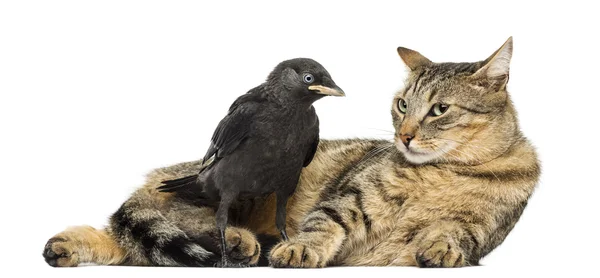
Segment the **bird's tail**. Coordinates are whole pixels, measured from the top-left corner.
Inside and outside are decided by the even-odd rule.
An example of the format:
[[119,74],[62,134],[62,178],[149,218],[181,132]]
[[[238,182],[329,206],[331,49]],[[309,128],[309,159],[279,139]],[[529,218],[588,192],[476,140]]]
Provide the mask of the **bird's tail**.
[[192,176],[188,176],[181,178],[172,180],[168,180],[160,182],[164,185],[158,187],[157,190],[161,192],[174,192],[181,188],[192,185],[196,183],[198,178],[198,175],[190,175]]
[[201,173],[205,170],[210,166],[211,166],[214,160],[214,156],[210,158],[202,161],[201,168],[198,175],[192,175],[176,179],[171,180],[167,180],[160,182],[164,185],[157,187],[158,191],[163,192],[173,192],[177,191],[182,188],[192,185],[196,184],[200,173]]

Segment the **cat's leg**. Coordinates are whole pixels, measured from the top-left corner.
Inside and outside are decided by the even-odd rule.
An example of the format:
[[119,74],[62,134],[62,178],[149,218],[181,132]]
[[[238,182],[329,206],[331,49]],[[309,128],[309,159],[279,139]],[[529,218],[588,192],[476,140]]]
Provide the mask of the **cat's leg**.
[[478,235],[478,227],[455,221],[437,221],[420,230],[401,242],[408,242],[395,254],[388,252],[391,260],[390,265],[414,266],[425,267],[461,267],[471,265],[477,265],[479,257],[475,254],[480,242]]
[[340,264],[344,265],[359,266],[408,266],[431,267],[460,267],[475,264],[477,264],[469,261],[471,251],[478,243],[473,234],[464,226],[457,222],[440,221],[423,228],[412,226],[400,225],[397,229],[380,241],[376,243],[366,251],[363,249],[352,254],[345,258]]
[[103,265],[117,265],[126,262],[126,251],[103,229],[98,229],[88,226],[77,226],[71,227],[51,238],[44,247],[43,256],[48,264],[55,267],[69,267],[76,266],[83,263],[91,263]]
[[325,267],[327,264],[335,255],[346,237],[346,233],[345,224],[339,224],[343,222],[343,218],[334,210],[323,210],[319,209],[309,215],[307,219],[302,225],[301,231],[295,236],[286,241],[281,242],[272,248],[270,255],[270,264],[274,267],[301,267],[308,268]]
[[361,209],[356,200],[360,196],[351,194],[337,197],[331,200],[321,202],[315,209],[306,216],[300,227],[298,234],[287,241],[281,242],[272,249],[270,253],[270,261],[272,266],[277,267],[296,267],[308,268],[325,267],[328,263],[332,262],[344,242],[359,235],[365,235],[364,231],[366,223]]

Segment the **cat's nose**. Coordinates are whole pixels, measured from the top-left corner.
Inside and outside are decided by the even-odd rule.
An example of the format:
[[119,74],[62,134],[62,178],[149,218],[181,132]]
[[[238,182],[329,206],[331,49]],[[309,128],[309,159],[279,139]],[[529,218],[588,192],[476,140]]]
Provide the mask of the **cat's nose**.
[[402,134],[400,137],[400,138],[404,145],[408,148],[411,141],[414,137],[412,134]]

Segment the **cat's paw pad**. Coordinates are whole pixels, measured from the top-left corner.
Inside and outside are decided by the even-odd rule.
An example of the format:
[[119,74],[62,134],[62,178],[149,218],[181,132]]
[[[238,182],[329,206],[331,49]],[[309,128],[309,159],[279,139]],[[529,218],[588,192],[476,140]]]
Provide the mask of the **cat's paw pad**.
[[57,267],[70,267],[77,266],[79,262],[78,254],[73,250],[77,250],[76,249],[73,242],[67,238],[58,236],[55,236],[49,240],[46,244],[43,252],[43,256],[45,260],[50,266]]
[[416,256],[416,261],[419,267],[461,267],[466,265],[465,260],[463,255],[458,248],[446,242],[441,241],[432,242],[426,243],[422,245],[424,248],[418,250]]
[[231,227],[226,229],[225,234],[227,249],[227,254],[230,261],[234,264],[243,265],[243,264],[254,265],[258,263],[261,248],[254,234],[247,230],[240,228]]
[[270,255],[270,263],[273,267],[284,268],[315,268],[324,267],[324,263],[321,261],[321,257],[317,251],[313,248],[301,243],[296,243],[287,241],[289,242],[281,242],[272,249]]

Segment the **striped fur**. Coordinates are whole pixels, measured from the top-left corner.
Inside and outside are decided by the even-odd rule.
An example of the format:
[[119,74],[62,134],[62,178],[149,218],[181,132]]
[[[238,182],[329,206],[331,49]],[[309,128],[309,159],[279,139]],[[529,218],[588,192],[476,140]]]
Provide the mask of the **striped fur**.
[[[515,112],[506,89],[508,66],[512,44],[511,40],[485,61],[474,63],[433,63],[418,53],[407,49],[398,50],[410,70],[405,88],[398,92],[392,105],[392,114],[396,136],[394,141],[349,139],[343,140],[322,140],[312,163],[303,171],[296,191],[288,203],[287,227],[290,241],[277,243],[278,232],[275,226],[275,196],[257,199],[248,204],[238,204],[227,237],[230,255],[243,265],[270,264],[276,267],[321,267],[335,265],[450,267],[475,265],[502,242],[517,222],[526,206],[540,174],[540,168],[534,148],[520,132]],[[73,266],[83,263],[144,265],[199,266],[212,265],[217,257],[214,212],[210,209],[196,206],[155,190],[160,181],[189,175],[198,172],[200,162],[189,162],[155,170],[148,177],[147,181],[111,218],[109,226],[102,230],[85,227],[75,227],[58,234],[46,244],[44,254],[49,264],[56,266]],[[408,129],[416,133],[412,143],[420,151],[431,155],[418,157],[408,153],[397,137]],[[451,105],[446,113],[438,117],[424,117],[433,104],[441,101]],[[406,99],[409,108],[405,114],[397,110],[398,98]]]

